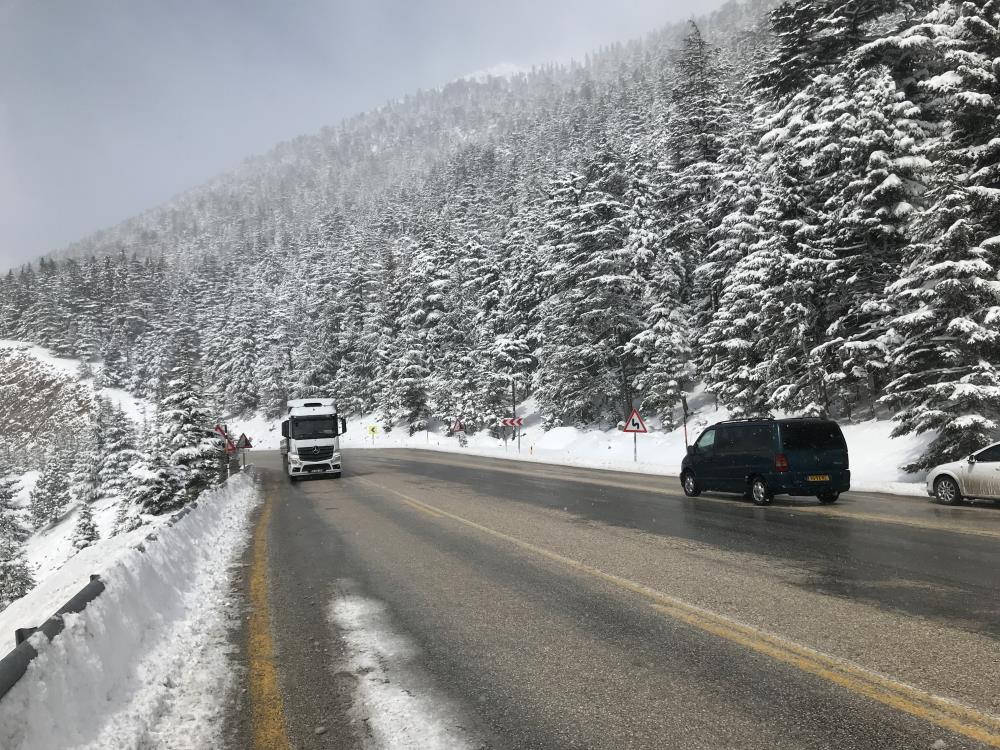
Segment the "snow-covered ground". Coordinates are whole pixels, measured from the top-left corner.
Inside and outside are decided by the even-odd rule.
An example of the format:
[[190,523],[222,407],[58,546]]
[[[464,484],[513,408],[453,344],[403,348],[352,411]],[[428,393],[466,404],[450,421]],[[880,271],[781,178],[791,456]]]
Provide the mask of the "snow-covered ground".
[[[71,543],[79,510],[74,506],[57,522],[31,535],[25,543],[25,552],[36,582],[39,586],[55,573],[78,552]],[[81,360],[54,356],[44,347],[12,340],[0,340],[0,349],[15,350],[31,356],[41,364],[59,373],[77,378]],[[138,423],[153,411],[149,403],[120,389],[96,388],[93,378],[79,381],[96,393],[105,397],[122,408],[126,415]],[[98,500],[92,507],[95,525],[102,540],[107,540],[111,535],[115,521],[117,497],[109,496]],[[19,490],[13,502],[17,507],[29,507],[29,496],[39,477],[39,471],[30,471],[19,477]],[[13,645],[12,630],[4,625],[10,617],[20,617],[16,603],[0,613],[0,655],[6,652],[8,645]],[[58,599],[45,602],[43,620],[70,597],[57,590],[53,594]],[[84,585],[69,581],[70,595]],[[92,370],[99,371],[100,363],[93,363]],[[16,627],[36,623],[20,622]],[[150,527],[144,527],[143,533],[147,533]]]
[[[132,533],[106,538],[75,555],[28,594],[0,613],[0,629],[6,647],[14,628],[39,625],[88,581],[89,574],[99,573],[108,588],[80,614],[66,616],[66,629],[50,643],[40,633],[32,637],[40,654],[29,666],[28,671],[0,704],[0,746],[6,750],[65,747],[218,747],[224,706],[233,680],[229,663],[230,587],[233,568],[249,534],[250,514],[260,499],[250,474],[240,475],[202,496],[196,508],[170,527],[165,517]],[[145,539],[154,530],[156,539]]]
[[[614,427],[607,429],[559,427],[544,431],[536,404],[530,399],[519,405],[518,414],[525,417],[519,453],[516,442],[497,440],[486,430],[467,435],[467,446],[461,446],[457,437],[445,435],[445,426],[441,425],[409,435],[405,429],[384,430],[373,415],[348,418],[348,433],[341,439],[344,448],[402,448],[425,449],[537,462],[672,476],[677,476],[685,453],[684,428],[664,430],[655,419],[646,421],[651,433],[636,436],[637,460],[633,460],[633,436]],[[842,426],[849,448],[853,490],[922,496],[926,494],[922,475],[907,475],[899,467],[917,458],[934,435],[890,437],[895,424],[886,420],[871,420]],[[255,448],[276,450],[280,440],[280,422],[259,417],[229,426],[252,437]],[[724,407],[716,409],[697,394],[690,401],[695,414],[687,425],[689,438],[692,442],[706,425],[730,418]],[[374,426],[377,433],[373,436],[368,429]]]
[[[30,355],[41,363],[61,373],[77,377],[81,361],[77,359],[59,357],[54,355],[46,348],[32,344],[14,340],[0,339],[0,349],[11,349]],[[138,422],[142,419],[144,414],[152,414],[152,409],[148,402],[131,394],[124,390],[115,388],[96,388],[93,379],[80,379],[82,383],[89,386],[95,394],[103,396],[110,400],[112,404],[119,406],[129,417]],[[92,363],[91,368],[95,373],[100,371],[101,363]]]

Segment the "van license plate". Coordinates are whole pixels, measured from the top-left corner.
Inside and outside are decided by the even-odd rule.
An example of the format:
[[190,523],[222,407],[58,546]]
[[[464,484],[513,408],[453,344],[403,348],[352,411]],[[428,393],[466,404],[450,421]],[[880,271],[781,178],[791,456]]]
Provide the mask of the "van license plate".
[[810,475],[807,477],[808,481],[815,482],[825,482],[830,481],[830,476],[825,474],[821,475]]

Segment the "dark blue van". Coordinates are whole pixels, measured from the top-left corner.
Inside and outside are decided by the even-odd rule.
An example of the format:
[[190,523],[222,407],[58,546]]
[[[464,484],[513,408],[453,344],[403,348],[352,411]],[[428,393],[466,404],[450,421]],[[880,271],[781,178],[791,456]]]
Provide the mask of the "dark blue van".
[[680,478],[685,495],[693,497],[704,491],[732,492],[749,496],[757,505],[768,505],[775,495],[815,496],[823,503],[834,503],[841,493],[850,489],[850,475],[847,445],[840,427],[831,420],[816,418],[754,419],[720,422],[705,429],[683,459]]

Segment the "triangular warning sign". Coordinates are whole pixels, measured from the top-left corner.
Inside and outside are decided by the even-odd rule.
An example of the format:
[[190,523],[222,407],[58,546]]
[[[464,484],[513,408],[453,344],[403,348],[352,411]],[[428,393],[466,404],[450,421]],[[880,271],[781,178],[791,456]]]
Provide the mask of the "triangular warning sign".
[[624,427],[623,431],[627,433],[647,433],[648,431],[643,419],[636,408],[633,409]]
[[454,423],[451,428],[451,432],[456,433],[461,432],[465,432],[464,424],[460,419],[456,419]]
[[252,448],[252,444],[249,438],[245,434],[241,434],[237,442],[237,448],[243,449],[247,449]]

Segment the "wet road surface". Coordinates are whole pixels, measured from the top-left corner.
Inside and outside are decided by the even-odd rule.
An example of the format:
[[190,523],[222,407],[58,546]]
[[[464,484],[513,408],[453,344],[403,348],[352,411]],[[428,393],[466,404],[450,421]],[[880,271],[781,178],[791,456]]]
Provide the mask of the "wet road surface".
[[[807,500],[780,500],[766,509],[729,495],[684,498],[675,479],[418,451],[346,450],[344,477],[288,482],[276,453],[254,453],[268,509],[266,572],[273,655],[289,746],[342,748],[385,745],[544,748],[947,748],[1000,746],[1000,513],[996,507],[944,508],[920,499],[850,493],[832,508]],[[247,719],[234,734],[238,747],[252,743],[255,729]]]

